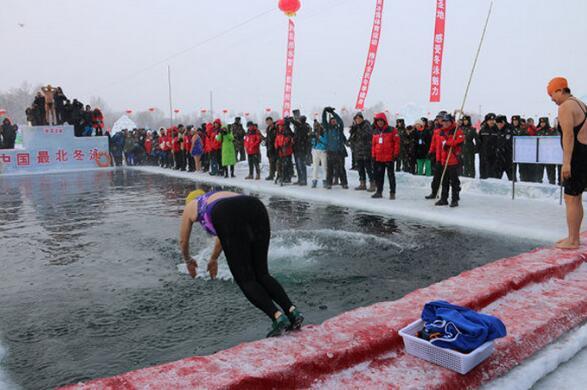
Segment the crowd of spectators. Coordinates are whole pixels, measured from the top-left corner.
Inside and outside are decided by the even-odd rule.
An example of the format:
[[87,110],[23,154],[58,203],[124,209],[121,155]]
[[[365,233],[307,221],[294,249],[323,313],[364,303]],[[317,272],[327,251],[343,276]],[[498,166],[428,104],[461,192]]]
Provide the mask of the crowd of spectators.
[[[505,176],[510,180],[542,182],[545,170],[548,183],[557,183],[557,169],[555,165],[541,165],[519,164],[519,172],[512,169],[513,136],[557,136],[547,118],[540,118],[536,127],[532,118],[525,119],[515,114],[510,120],[504,115],[487,114],[482,122],[474,126],[469,115],[463,115],[457,122],[451,114],[442,111],[434,119],[422,118],[407,126],[403,119],[397,119],[392,127],[384,113],[375,114],[372,124],[360,113],[356,114],[348,132],[334,108],[328,107],[323,110],[321,121],[316,118],[312,126],[300,112],[294,112],[294,116],[275,121],[270,117],[265,118],[265,130],[261,132],[257,123],[249,122],[243,127],[239,116],[230,125],[218,119],[199,127],[179,125],[154,131],[143,129],[124,130],[111,137],[110,146],[114,165],[154,165],[182,171],[205,172],[226,177],[235,177],[234,167],[239,162],[248,161],[248,180],[261,180],[261,145],[265,146],[268,169],[266,180],[271,180],[280,185],[292,184],[292,178],[297,177],[296,185],[317,187],[320,181],[324,188],[330,189],[338,185],[345,189],[349,188],[345,161],[350,156],[353,170],[358,170],[359,180],[356,190],[373,192],[373,198],[381,198],[385,179],[389,182],[389,198],[394,200],[396,191],[395,172],[401,171],[416,175],[433,176],[430,199],[436,198],[439,191],[443,190],[438,205],[448,204],[448,192],[452,190],[451,206],[458,206],[460,186],[459,176],[500,179]],[[309,182],[307,168],[311,167],[311,177]]]
[[54,87],[47,85],[40,89],[34,99],[31,106],[26,109],[26,115],[29,126],[58,125],[68,124],[74,126],[74,133],[76,137],[87,136],[100,136],[104,135],[104,116],[99,108],[93,108],[89,105],[85,105],[77,99],[70,101],[63,92],[61,87]]

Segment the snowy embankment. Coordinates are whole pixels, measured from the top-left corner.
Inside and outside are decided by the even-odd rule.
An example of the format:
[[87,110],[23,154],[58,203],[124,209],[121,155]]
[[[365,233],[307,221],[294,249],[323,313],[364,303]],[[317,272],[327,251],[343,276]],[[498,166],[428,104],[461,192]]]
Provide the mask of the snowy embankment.
[[188,179],[198,182],[218,185],[239,187],[251,192],[258,192],[358,209],[379,214],[416,219],[442,225],[449,225],[480,230],[523,238],[551,242],[566,236],[565,208],[559,204],[560,187],[550,185],[530,183],[518,183],[516,187],[516,200],[511,199],[511,183],[504,180],[491,179],[487,180],[462,179],[461,205],[457,208],[434,206],[434,201],[423,199],[430,191],[431,178],[398,173],[397,180],[396,200],[385,199],[387,195],[384,191],[384,199],[372,200],[368,192],[352,190],[358,183],[358,174],[354,171],[348,171],[350,190],[345,190],[335,185],[332,190],[288,185],[281,187],[270,181],[260,180],[243,180],[249,171],[244,163],[239,163],[236,170],[236,178],[228,178],[213,176],[203,173],[183,172],[155,167],[132,167],[139,171]]

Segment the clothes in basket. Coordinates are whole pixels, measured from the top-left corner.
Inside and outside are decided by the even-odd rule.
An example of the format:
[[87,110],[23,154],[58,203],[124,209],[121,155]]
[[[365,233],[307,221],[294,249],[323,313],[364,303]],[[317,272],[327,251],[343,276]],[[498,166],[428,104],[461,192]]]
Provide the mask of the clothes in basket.
[[422,319],[425,323],[424,334],[435,334],[435,338],[430,339],[431,344],[444,348],[448,348],[465,353],[471,352],[486,342],[502,337],[506,336],[507,332],[505,326],[501,320],[493,316],[479,313],[467,308],[453,305],[445,301],[431,301],[425,305],[422,314]]

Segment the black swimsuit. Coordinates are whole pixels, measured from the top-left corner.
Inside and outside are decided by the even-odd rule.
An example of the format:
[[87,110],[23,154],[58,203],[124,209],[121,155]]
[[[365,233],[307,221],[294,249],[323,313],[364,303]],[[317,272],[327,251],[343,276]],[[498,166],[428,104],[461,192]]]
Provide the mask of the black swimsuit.
[[[574,136],[574,145],[571,160],[571,177],[563,182],[565,194],[572,196],[578,196],[584,192],[587,187],[587,145],[586,145],[578,141],[578,135],[584,124],[587,119],[587,112],[584,106],[574,99],[573,99],[581,108],[585,116],[582,122],[573,128]],[[561,147],[562,145],[562,130],[559,123],[558,130],[561,135]]]

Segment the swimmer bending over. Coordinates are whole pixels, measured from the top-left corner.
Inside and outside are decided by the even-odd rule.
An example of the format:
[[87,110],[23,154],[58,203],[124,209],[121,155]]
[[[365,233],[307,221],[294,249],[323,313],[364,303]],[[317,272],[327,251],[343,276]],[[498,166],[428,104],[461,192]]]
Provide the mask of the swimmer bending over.
[[[189,254],[189,241],[193,223],[200,223],[206,232],[216,237],[213,251],[207,267],[212,279],[217,276],[219,255],[224,250],[228,265],[235,281],[249,301],[272,319],[272,329],[266,337],[274,337],[282,335],[285,331],[300,329],[304,318],[292,303],[281,285],[268,273],[268,253],[270,238],[270,224],[266,208],[260,200],[254,197],[226,191],[208,192],[197,190],[190,193],[186,199],[186,206],[183,212],[180,230],[180,244],[182,255],[192,279],[196,277],[197,263]],[[284,310],[285,315],[275,306],[274,301]]]

